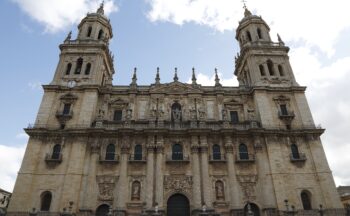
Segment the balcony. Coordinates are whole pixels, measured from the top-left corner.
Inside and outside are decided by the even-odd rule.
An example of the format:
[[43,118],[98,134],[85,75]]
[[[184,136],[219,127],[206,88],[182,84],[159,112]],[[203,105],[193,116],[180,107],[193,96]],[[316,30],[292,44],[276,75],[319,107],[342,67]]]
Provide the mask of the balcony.
[[294,119],[295,115],[293,111],[284,112],[278,111],[278,115],[280,119],[285,120],[290,120]]
[[128,159],[130,163],[145,163],[147,162],[146,157],[145,155],[139,154],[130,154],[129,157],[129,159]]
[[242,153],[238,153],[236,156],[236,163],[251,163],[255,162],[255,156],[254,154]]
[[106,155],[100,155],[99,160],[100,163],[107,164],[115,164],[119,162],[119,155],[115,154],[114,153],[113,157],[106,158]]
[[56,114],[56,118],[58,119],[62,122],[64,122],[70,120],[73,116],[73,111],[71,110],[67,113],[66,113],[62,111],[57,111]]
[[51,164],[58,164],[62,162],[62,153],[57,154],[53,154],[47,153],[45,157],[45,162]]
[[213,154],[209,155],[209,163],[224,162],[224,163],[226,162],[226,158],[225,154]]
[[303,162],[307,160],[305,159],[307,159],[305,154],[304,153],[300,153],[296,154],[290,153],[290,161],[293,162]]
[[166,162],[169,163],[189,163],[190,159],[189,161],[189,157],[188,155],[180,154],[172,155],[174,154],[170,154],[166,156]]

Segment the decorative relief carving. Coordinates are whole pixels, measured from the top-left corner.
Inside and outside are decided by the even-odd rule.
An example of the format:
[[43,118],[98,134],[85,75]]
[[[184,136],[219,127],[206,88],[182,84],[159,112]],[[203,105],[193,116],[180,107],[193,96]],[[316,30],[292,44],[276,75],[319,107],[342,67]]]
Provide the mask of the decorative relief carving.
[[241,188],[243,192],[244,198],[247,200],[254,200],[256,197],[255,188],[258,178],[258,176],[256,175],[237,175],[237,178],[240,184]]
[[98,184],[99,190],[99,194],[98,199],[101,201],[109,201],[113,200],[113,192],[117,178],[116,176],[104,175],[100,175],[102,176],[96,176],[96,179]]
[[178,175],[172,175],[168,176],[165,176],[164,181],[164,186],[166,193],[177,193],[181,192],[187,194],[191,194],[192,192],[192,176]]

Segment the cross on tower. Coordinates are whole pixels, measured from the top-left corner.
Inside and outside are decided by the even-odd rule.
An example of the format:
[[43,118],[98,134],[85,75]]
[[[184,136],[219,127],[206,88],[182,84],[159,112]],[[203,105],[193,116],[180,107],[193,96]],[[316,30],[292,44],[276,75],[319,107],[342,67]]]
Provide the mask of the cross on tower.
[[246,3],[248,2],[246,0],[242,0],[244,10],[245,9],[247,9]]

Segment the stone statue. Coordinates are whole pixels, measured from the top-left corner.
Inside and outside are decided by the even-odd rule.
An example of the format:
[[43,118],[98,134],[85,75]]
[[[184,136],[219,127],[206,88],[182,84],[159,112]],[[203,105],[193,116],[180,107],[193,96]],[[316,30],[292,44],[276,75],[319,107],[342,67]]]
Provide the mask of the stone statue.
[[138,182],[134,182],[132,188],[132,199],[135,200],[140,200],[140,183]]
[[227,111],[227,109],[225,108],[223,109],[222,110],[222,120],[224,120],[224,121],[228,120]]
[[205,111],[203,107],[200,107],[198,110],[199,114],[199,118],[202,119],[206,118],[205,117]]
[[223,184],[221,181],[217,181],[216,184],[216,196],[218,200],[220,200],[224,199],[224,195]]
[[179,121],[181,120],[181,110],[177,108],[176,108],[172,110],[172,112],[174,120]]

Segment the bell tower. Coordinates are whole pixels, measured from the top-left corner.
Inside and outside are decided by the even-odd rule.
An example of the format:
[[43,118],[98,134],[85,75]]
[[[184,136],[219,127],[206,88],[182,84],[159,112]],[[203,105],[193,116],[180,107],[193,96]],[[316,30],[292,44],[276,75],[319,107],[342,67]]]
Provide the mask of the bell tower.
[[60,45],[61,54],[54,78],[50,85],[70,86],[68,84],[73,82],[76,86],[92,85],[103,86],[112,85],[112,77],[114,73],[113,62],[113,56],[109,50],[109,40],[113,37],[111,24],[108,18],[104,15],[103,2],[95,13],[88,13],[86,17],[82,20],[78,26],[78,34],[75,40],[71,38],[71,31],[68,35],[63,44]]
[[270,35],[270,29],[266,22],[259,16],[253,15],[245,6],[244,18],[240,21],[236,31],[236,39],[238,40],[240,47],[240,52],[235,59],[235,65],[236,65],[234,74],[237,76],[240,86],[298,86],[295,80],[294,75],[289,60],[288,52],[290,48],[286,46],[278,34],[278,42],[272,42]]

